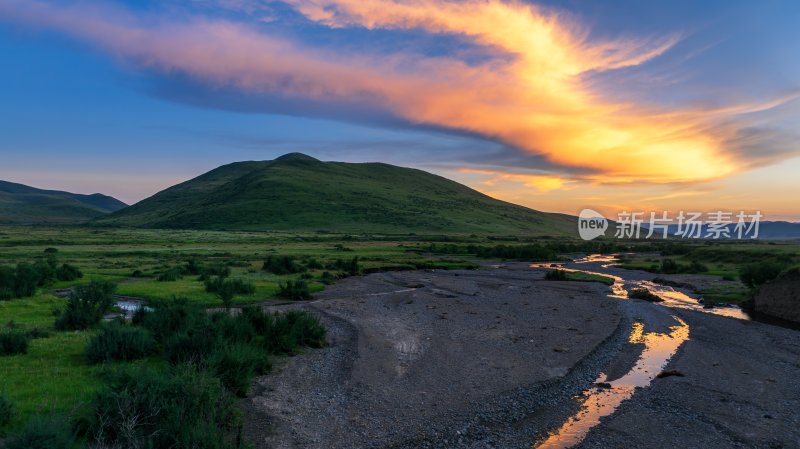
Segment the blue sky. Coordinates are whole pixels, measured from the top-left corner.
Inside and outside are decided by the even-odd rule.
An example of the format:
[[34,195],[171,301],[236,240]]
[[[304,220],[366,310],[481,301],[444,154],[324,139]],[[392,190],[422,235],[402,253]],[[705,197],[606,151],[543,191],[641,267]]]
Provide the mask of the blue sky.
[[269,159],[296,150],[327,160],[380,161],[422,168],[456,179],[489,194],[539,209],[573,213],[587,205],[612,215],[618,209],[763,209],[771,218],[800,219],[800,207],[793,198],[800,181],[796,181],[800,75],[800,3],[788,1],[693,1],[651,2],[631,1],[469,2],[366,0],[313,0],[79,1],[9,0],[0,5],[0,52],[5,59],[0,76],[0,179],[85,193],[104,192],[131,203],[227,162]]

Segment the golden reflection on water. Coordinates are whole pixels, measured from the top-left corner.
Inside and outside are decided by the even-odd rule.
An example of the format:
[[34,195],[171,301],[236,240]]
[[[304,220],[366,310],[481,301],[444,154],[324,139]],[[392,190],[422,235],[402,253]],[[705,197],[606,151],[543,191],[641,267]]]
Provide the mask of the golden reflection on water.
[[589,431],[598,424],[602,418],[613,413],[622,402],[630,398],[638,387],[646,387],[663,369],[678,349],[689,337],[689,327],[682,319],[672,316],[680,324],[670,327],[670,333],[644,332],[644,325],[639,322],[633,324],[628,341],[632,344],[644,344],[645,348],[633,368],[623,376],[613,381],[608,381],[606,374],[601,374],[596,381],[597,386],[584,391],[579,400],[582,402],[580,411],[569,419],[557,430],[553,432],[542,442],[534,443],[532,447],[538,449],[559,449],[568,448],[581,442]]

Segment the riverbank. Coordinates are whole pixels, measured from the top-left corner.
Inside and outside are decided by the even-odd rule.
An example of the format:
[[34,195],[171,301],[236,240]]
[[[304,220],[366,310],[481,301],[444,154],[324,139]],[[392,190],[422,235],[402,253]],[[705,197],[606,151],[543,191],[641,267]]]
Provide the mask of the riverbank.
[[[684,320],[691,336],[670,356],[667,368],[679,375],[657,378],[649,372],[651,380],[580,438],[582,447],[673,447],[688,441],[706,442],[702,447],[767,447],[776,442],[792,448],[800,439],[796,419],[788,411],[799,406],[800,334],[790,330],[690,310],[608,297],[609,288],[597,283],[543,281],[543,270],[532,270],[525,264],[507,264],[474,271],[380,273],[341,281],[310,303],[290,306],[311,309],[321,316],[330,331],[330,347],[294,359],[257,383],[257,394],[245,404],[249,434],[258,447],[296,448],[379,447],[527,447],[542,441],[582,411],[582,401],[602,373],[610,385],[636,368],[646,344],[628,342],[637,322],[643,334],[667,333]],[[630,432],[646,443],[630,445]],[[686,432],[675,432],[679,422]]]

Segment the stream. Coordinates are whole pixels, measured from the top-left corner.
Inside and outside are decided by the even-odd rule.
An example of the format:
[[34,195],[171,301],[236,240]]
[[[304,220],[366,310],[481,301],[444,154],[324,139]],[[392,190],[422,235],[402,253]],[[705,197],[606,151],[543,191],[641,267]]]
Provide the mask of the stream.
[[648,272],[629,270],[618,267],[619,260],[616,256],[594,254],[567,262],[543,263],[530,264],[532,268],[543,269],[547,268],[605,276],[614,279],[614,283],[611,287],[612,292],[610,296],[622,299],[628,299],[628,292],[636,288],[646,288],[664,301],[656,303],[661,306],[693,310],[745,320],[751,319],[740,307],[730,305],[726,306],[707,307],[699,299],[678,289],[652,282],[656,275]]
[[[618,260],[614,255],[590,255],[567,262],[530,264],[534,269],[556,269],[604,276],[614,279],[609,296],[628,301],[628,292],[637,288],[645,288],[664,301],[647,304],[636,304],[636,307],[659,307],[652,312],[662,312],[649,315],[648,319],[633,322],[626,344],[642,347],[641,352],[633,367],[620,377],[609,380],[607,373],[600,373],[593,386],[574,398],[580,403],[580,410],[541,440],[534,443],[532,447],[542,449],[566,449],[580,443],[592,428],[600,424],[602,418],[610,415],[626,400],[633,396],[637,388],[645,388],[661,373],[684,342],[689,339],[689,325],[664,308],[688,309],[745,320],[750,318],[739,307],[706,307],[699,299],[677,289],[652,282],[655,275],[650,273],[622,269],[617,266]],[[663,318],[655,318],[662,315],[669,315],[665,318],[675,324],[667,326],[667,332],[647,331],[651,328],[664,328]]]

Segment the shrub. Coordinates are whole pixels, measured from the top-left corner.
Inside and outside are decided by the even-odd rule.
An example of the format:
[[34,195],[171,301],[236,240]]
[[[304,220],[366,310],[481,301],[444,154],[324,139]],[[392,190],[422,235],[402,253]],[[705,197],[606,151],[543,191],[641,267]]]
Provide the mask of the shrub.
[[219,347],[209,355],[207,363],[208,369],[219,378],[223,385],[239,397],[245,397],[248,393],[253,379],[256,374],[262,374],[271,369],[268,356],[264,349],[260,349],[252,345],[240,344],[233,344]]
[[236,317],[249,323],[254,332],[262,336],[271,322],[271,316],[265,313],[261,309],[254,306],[249,306],[241,309],[241,313]]
[[263,335],[266,348],[273,354],[293,354],[299,346],[304,345],[312,347],[321,347],[325,345],[325,336],[326,332],[316,316],[304,311],[290,311],[285,313],[269,316],[270,321]]
[[323,283],[327,285],[334,283],[336,280],[336,276],[332,274],[332,273],[328,271],[324,271],[321,275],[320,280]]
[[545,280],[554,281],[567,281],[567,273],[563,270],[556,269],[554,270],[547,270],[544,277]]
[[628,292],[628,297],[634,299],[640,299],[653,302],[662,302],[663,300],[659,297],[651,292],[646,288],[635,288]]
[[191,448],[196,449],[222,449],[239,448],[243,446],[241,420],[234,398],[225,389],[219,380],[200,370],[184,365],[163,371],[150,368],[124,369],[108,374],[109,388],[97,396],[88,432],[91,439],[106,447],[165,449]]
[[214,276],[221,278],[226,278],[231,275],[231,271],[230,267],[225,265],[220,264],[217,264],[201,268],[200,273],[200,277],[197,279],[204,282]]
[[22,431],[8,439],[5,444],[4,449],[71,449],[75,443],[75,438],[68,421],[65,417],[54,415],[52,416],[38,416],[31,419],[25,426]]
[[217,344],[218,341],[213,328],[209,323],[198,323],[193,327],[166,338],[164,344],[164,350],[165,356],[168,362],[174,365],[185,363],[201,366],[204,362],[207,354],[209,354]]
[[115,284],[105,281],[92,281],[89,285],[76,287],[67,300],[67,306],[63,313],[56,319],[55,326],[57,330],[81,330],[86,329],[100,321],[105,313],[109,311],[114,304],[113,293],[116,288]]
[[5,330],[0,332],[0,356],[7,356],[27,353],[29,342],[31,338],[29,334],[25,332],[14,330]]
[[24,297],[33,296],[35,293],[40,280],[40,275],[32,265],[25,263],[21,263],[16,266],[14,285],[14,297]]
[[60,281],[73,281],[83,277],[83,273],[76,267],[70,264],[64,263],[57,269],[56,274],[56,278]]
[[255,286],[250,282],[244,281],[240,279],[234,279],[230,280],[219,277],[214,277],[205,281],[205,287],[207,292],[215,293],[222,301],[226,308],[230,308],[233,299],[235,295],[249,295],[255,293]]
[[305,268],[298,265],[295,261],[294,257],[290,256],[283,256],[269,255],[262,265],[262,270],[278,275],[294,274],[305,270]]
[[49,247],[44,250],[45,255],[46,254],[53,254],[58,253],[58,249],[53,247]]
[[659,271],[665,274],[674,274],[680,272],[680,267],[674,260],[667,258],[661,260],[661,265]]
[[211,317],[215,333],[223,340],[227,342],[244,343],[249,343],[255,340],[257,334],[255,327],[248,316],[240,314],[237,316],[233,316],[227,313],[214,313]]
[[349,260],[337,259],[331,264],[329,264],[329,268],[345,271],[349,275],[357,275],[360,273],[361,269],[359,262],[359,258],[360,257],[356,256]]
[[320,263],[317,259],[313,258],[309,258],[305,263],[305,267],[308,269],[322,269],[323,267],[322,263]]
[[293,300],[305,300],[311,298],[309,287],[305,280],[299,280],[295,281],[289,280],[285,283],[280,283],[279,286],[278,296]]
[[113,322],[105,325],[100,333],[91,339],[86,349],[86,357],[89,363],[93,364],[108,361],[129,361],[141,359],[152,353],[154,348],[154,339],[147,330],[140,327],[129,326],[119,323]]
[[15,407],[13,403],[8,399],[4,396],[0,395],[0,428],[7,426],[12,420],[14,416],[15,412]]
[[178,268],[170,268],[161,273],[157,278],[157,281],[162,282],[174,282],[182,278],[182,270]]
[[163,342],[168,336],[173,335],[190,327],[196,322],[201,321],[206,318],[206,311],[197,306],[191,304],[184,298],[178,298],[171,301],[152,302],[153,310],[141,308],[134,313],[132,320],[132,324],[141,326],[149,330],[152,336],[159,342]]
[[709,271],[708,267],[702,263],[701,263],[697,261],[692,261],[690,265],[688,266],[687,271],[690,273],[704,273]]
[[744,284],[751,288],[755,288],[777,278],[783,270],[783,265],[777,262],[770,261],[748,264],[742,267],[739,272],[739,277]]

